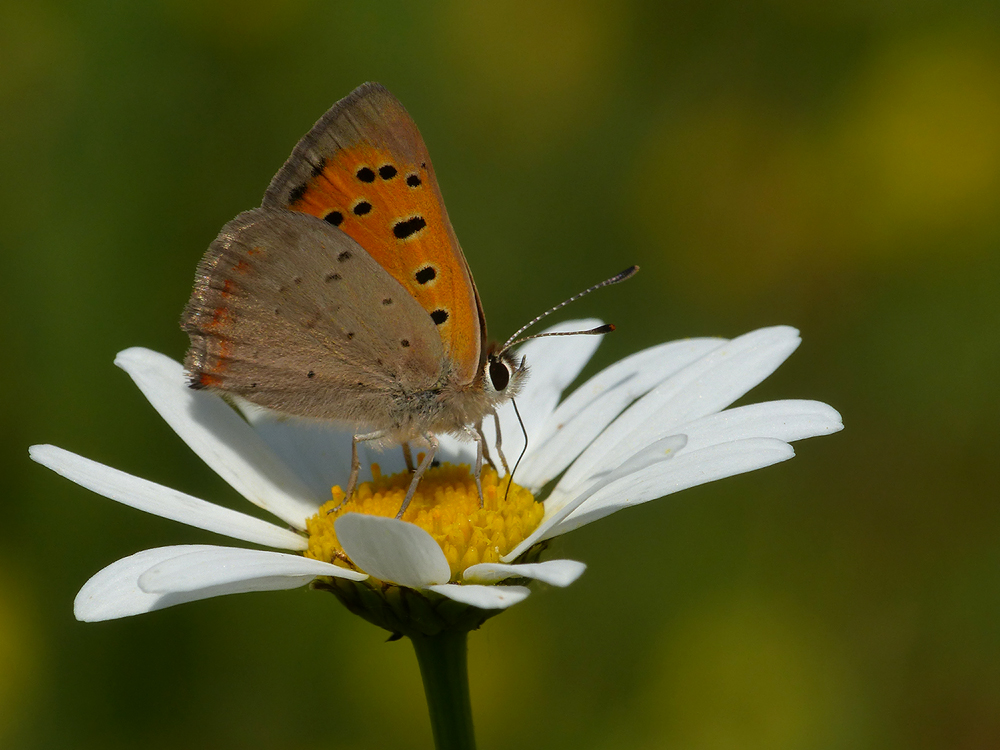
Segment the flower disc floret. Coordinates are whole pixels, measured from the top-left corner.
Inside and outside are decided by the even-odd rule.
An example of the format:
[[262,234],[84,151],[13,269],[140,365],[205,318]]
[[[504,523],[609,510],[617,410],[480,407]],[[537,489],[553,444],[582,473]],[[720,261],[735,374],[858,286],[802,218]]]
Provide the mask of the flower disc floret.
[[[491,467],[484,467],[482,473],[483,507],[469,466],[445,463],[426,471],[402,520],[415,524],[431,535],[441,548],[448,562],[452,581],[459,581],[464,570],[477,563],[496,563],[537,528],[544,514],[544,506],[534,500],[532,493],[516,484],[511,484],[508,492],[509,477],[501,480]],[[337,539],[334,525],[337,518],[349,512],[394,518],[401,506],[412,477],[407,471],[385,477],[377,464],[372,464],[373,481],[359,484],[352,498],[345,502],[345,493],[340,486],[333,487],[331,500],[306,522],[310,542],[305,556],[322,561],[350,565],[349,560]]]

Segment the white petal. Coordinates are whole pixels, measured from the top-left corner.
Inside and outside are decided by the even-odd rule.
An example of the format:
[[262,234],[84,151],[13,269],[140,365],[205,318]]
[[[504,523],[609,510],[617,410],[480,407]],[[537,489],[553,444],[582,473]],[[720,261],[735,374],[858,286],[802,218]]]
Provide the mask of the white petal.
[[499,586],[447,584],[440,584],[427,587],[429,589],[458,602],[484,609],[505,609],[524,600],[531,593],[528,588],[521,586]]
[[698,485],[765,467],[794,457],[793,448],[783,441],[771,438],[753,438],[715,445],[692,452],[682,452],[670,461],[651,466],[624,479],[602,488],[578,507],[566,518],[553,525],[542,534],[539,541],[560,535],[624,508],[659,498]]
[[315,513],[322,501],[275,455],[240,415],[219,397],[206,391],[197,391],[188,387],[182,366],[164,355],[142,348],[131,348],[119,353],[115,363],[129,374],[154,408],[189,447],[217,473],[244,497],[297,528],[305,529],[305,519]]
[[29,454],[32,459],[81,486],[116,501],[149,513],[237,539],[281,549],[302,550],[307,548],[308,541],[297,533],[256,518],[222,507],[98,463],[51,445],[40,445],[29,448]]
[[[284,415],[239,399],[235,403],[261,438],[306,484],[315,496],[328,500],[332,486],[346,487],[350,469],[352,435],[371,431],[363,428],[353,430],[350,426],[331,421],[309,420]],[[393,444],[380,451],[380,446],[372,443],[360,443],[358,452],[361,465],[360,482],[371,480],[370,466],[373,461],[379,464],[383,474],[393,474],[406,468],[402,453],[398,445]],[[414,443],[415,453],[420,449]]]
[[501,558],[502,562],[508,563],[516,559],[537,542],[554,535],[550,531],[560,524],[572,513],[596,494],[612,486],[620,486],[624,480],[649,467],[661,464],[674,458],[686,444],[687,439],[685,435],[674,435],[657,441],[640,449],[637,453],[624,461],[614,470],[601,472],[588,486],[575,495],[561,494],[557,488],[545,501],[545,514],[539,526],[510,552]]
[[597,471],[606,466],[616,466],[638,446],[681,431],[680,427],[686,423],[723,409],[765,378],[785,360],[800,343],[797,330],[786,326],[778,326],[748,333],[717,348],[685,367],[628,408],[592,443],[566,472],[557,487],[563,492],[574,493]]
[[[529,374],[523,389],[515,399],[529,436],[534,435],[556,407],[562,392],[577,376],[595,352],[603,337],[595,335],[549,337],[530,340],[517,349],[516,356],[525,358],[529,368]],[[512,405],[506,402],[498,411],[501,423],[503,450],[512,468],[524,445],[524,437]],[[591,329],[602,325],[601,319],[568,320],[552,326],[541,332],[579,331]],[[487,438],[487,449],[500,465],[495,453],[495,431],[492,417],[484,420],[484,432]]]
[[726,343],[725,339],[688,339],[664,344],[635,353],[606,368],[582,385],[566,398],[532,437],[532,442],[518,473],[517,482],[523,486],[537,488],[559,475],[599,433],[633,401],[687,365]]
[[373,577],[412,588],[425,588],[432,584],[446,583],[450,577],[450,567],[444,554],[437,542],[425,531],[416,525],[395,519],[354,513],[348,513],[336,520],[335,529],[338,541],[353,563]]
[[628,475],[633,474],[655,464],[674,457],[687,445],[688,439],[686,435],[673,435],[656,441],[643,447],[612,470],[601,471],[593,475],[592,478],[603,484],[608,484]]
[[249,549],[217,547],[193,551],[156,564],[138,578],[138,587],[146,593],[183,593],[247,581],[282,577],[323,576],[339,577],[356,581],[366,579],[366,575],[325,562],[296,555]]
[[[328,500],[332,486],[345,484],[350,472],[351,442],[352,432],[337,423],[300,419],[266,409],[237,398],[234,402],[258,435],[277,455],[309,488],[316,497]],[[361,481],[368,480],[366,475]]]
[[213,548],[206,545],[181,545],[146,550],[119,560],[98,572],[82,588],[74,601],[74,613],[78,620],[92,622],[126,617],[197,600],[235,593],[295,588],[309,583],[316,576],[281,577],[258,579],[202,589],[185,593],[167,594],[149,594],[138,588],[138,578],[150,568],[169,559],[195,551]]
[[471,566],[463,572],[463,580],[487,584],[511,578],[527,578],[540,581],[554,586],[565,587],[576,581],[587,568],[583,562],[561,559],[563,560],[550,560],[538,563],[518,564],[483,563]]
[[[448,462],[454,464],[466,464],[473,466],[476,459],[476,445],[474,441],[454,435],[438,435],[439,443],[439,449],[436,458],[443,463]],[[487,444],[484,448],[489,451],[494,442],[492,438],[493,432],[491,428],[487,438]],[[492,417],[488,417],[488,421],[492,421]]]
[[689,440],[684,452],[697,451],[704,447],[747,438],[776,438],[786,442],[834,433],[844,428],[840,415],[835,409],[821,402],[802,400],[782,400],[739,407],[716,413],[687,424],[682,427]]

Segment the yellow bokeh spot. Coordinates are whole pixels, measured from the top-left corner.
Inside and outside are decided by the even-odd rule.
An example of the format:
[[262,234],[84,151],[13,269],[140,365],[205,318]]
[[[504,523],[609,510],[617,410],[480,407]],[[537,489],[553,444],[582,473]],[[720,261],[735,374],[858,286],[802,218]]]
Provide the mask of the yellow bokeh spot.
[[[662,633],[660,654],[649,660],[651,683],[645,688],[642,704],[648,735],[638,748],[678,747],[687,750],[719,750],[726,747],[747,750],[793,750],[816,746],[816,738],[824,738],[827,747],[850,747],[863,725],[865,708],[858,698],[860,690],[843,650],[823,625],[783,599],[760,592],[748,592],[743,596],[724,595],[688,609]],[[632,721],[640,727],[644,719],[637,718]]]
[[931,33],[931,35],[884,46],[849,75],[825,107],[811,107],[762,92],[753,96],[723,88],[717,95],[678,109],[668,109],[633,153],[633,191],[622,196],[637,228],[644,233],[651,251],[638,259],[641,265],[697,299],[706,294],[730,303],[778,289],[826,287],[830,273],[857,266],[893,267],[902,259],[937,273],[942,243],[949,247],[949,262],[974,263],[989,245],[974,240],[993,232],[1000,205],[1000,56],[976,30]]
[[309,5],[305,0],[294,0],[278,3],[262,0],[161,0],[160,6],[167,20],[175,24],[182,32],[205,38],[226,48],[237,48],[248,43],[258,42],[262,39],[274,39],[294,31],[308,13]]
[[35,620],[33,603],[26,589],[16,581],[17,572],[0,563],[0,747],[10,747],[15,745],[8,744],[31,714],[37,697],[39,679],[43,672],[37,635],[41,630]]
[[[488,134],[490,142],[507,153],[531,155],[542,149],[549,153],[555,145],[587,130],[598,117],[594,114],[608,102],[607,92],[613,89],[620,58],[627,50],[628,6],[606,0],[520,0],[510,3],[495,3],[484,0],[461,0],[442,4],[436,32],[442,43],[442,52],[458,85],[452,86],[459,99],[454,110],[479,132]],[[558,29],[558,43],[553,43],[553,29]]]
[[[444,464],[426,471],[403,518],[428,532],[442,548],[450,567],[452,581],[458,580],[464,569],[477,563],[498,562],[538,526],[544,513],[543,505],[536,502],[529,491],[515,484],[507,491],[509,478],[500,480],[495,470],[485,466],[482,472],[483,507],[469,466]],[[359,484],[352,498],[345,502],[345,493],[339,485],[332,489],[332,499],[321,507],[316,515],[307,520],[309,539],[308,557],[346,566],[351,565],[336,537],[334,523],[342,514],[351,513],[396,517],[412,479],[408,471],[384,477],[377,464],[372,464],[373,481]]]

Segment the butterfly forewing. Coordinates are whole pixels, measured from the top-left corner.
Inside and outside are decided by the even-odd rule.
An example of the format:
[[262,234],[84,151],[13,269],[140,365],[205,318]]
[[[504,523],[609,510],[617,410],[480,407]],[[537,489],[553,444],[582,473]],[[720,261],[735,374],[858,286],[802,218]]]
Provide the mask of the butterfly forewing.
[[441,341],[434,324],[408,292],[348,235],[312,217],[284,210],[264,208],[246,212],[227,224],[203,258],[182,323],[193,341],[185,364],[195,386],[221,389],[264,406],[300,416],[378,423],[395,396],[423,391],[438,383],[446,367]]
[[365,84],[334,106],[299,143],[268,189],[262,206],[290,209],[318,217],[352,237],[417,301],[438,332],[458,383],[469,383],[477,376],[484,347],[485,323],[471,274],[447,215],[427,149],[413,120],[396,98],[378,84]]

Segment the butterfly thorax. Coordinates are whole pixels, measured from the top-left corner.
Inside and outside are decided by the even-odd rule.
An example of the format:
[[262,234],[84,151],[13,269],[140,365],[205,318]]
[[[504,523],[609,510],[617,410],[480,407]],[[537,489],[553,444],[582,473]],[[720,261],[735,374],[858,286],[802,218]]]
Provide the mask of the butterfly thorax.
[[319,367],[304,374],[310,381],[311,388],[286,387],[281,384],[292,377],[291,373],[259,382],[246,377],[238,360],[208,371],[204,364],[211,359],[210,351],[221,343],[207,336],[198,339],[201,346],[192,346],[185,363],[192,387],[216,391],[286,415],[307,419],[340,422],[360,432],[377,431],[398,442],[414,440],[426,434],[465,434],[465,428],[493,415],[499,407],[518,393],[528,374],[527,363],[508,353],[494,353],[495,347],[490,347],[476,378],[465,384],[453,369],[443,368],[438,381],[426,388],[414,388],[400,380],[384,383],[382,388],[374,389],[365,381],[347,382],[336,376],[337,371]]
[[528,374],[527,362],[515,360],[510,354],[496,355],[491,353],[484,362],[475,379],[470,383],[462,383],[454,372],[449,372],[432,388],[417,391],[397,390],[379,403],[370,402],[364,414],[359,416],[356,426],[366,425],[372,429],[386,432],[399,442],[416,439],[427,433],[439,434],[450,433],[462,435],[468,425],[473,425],[494,414],[499,407],[518,393]]

